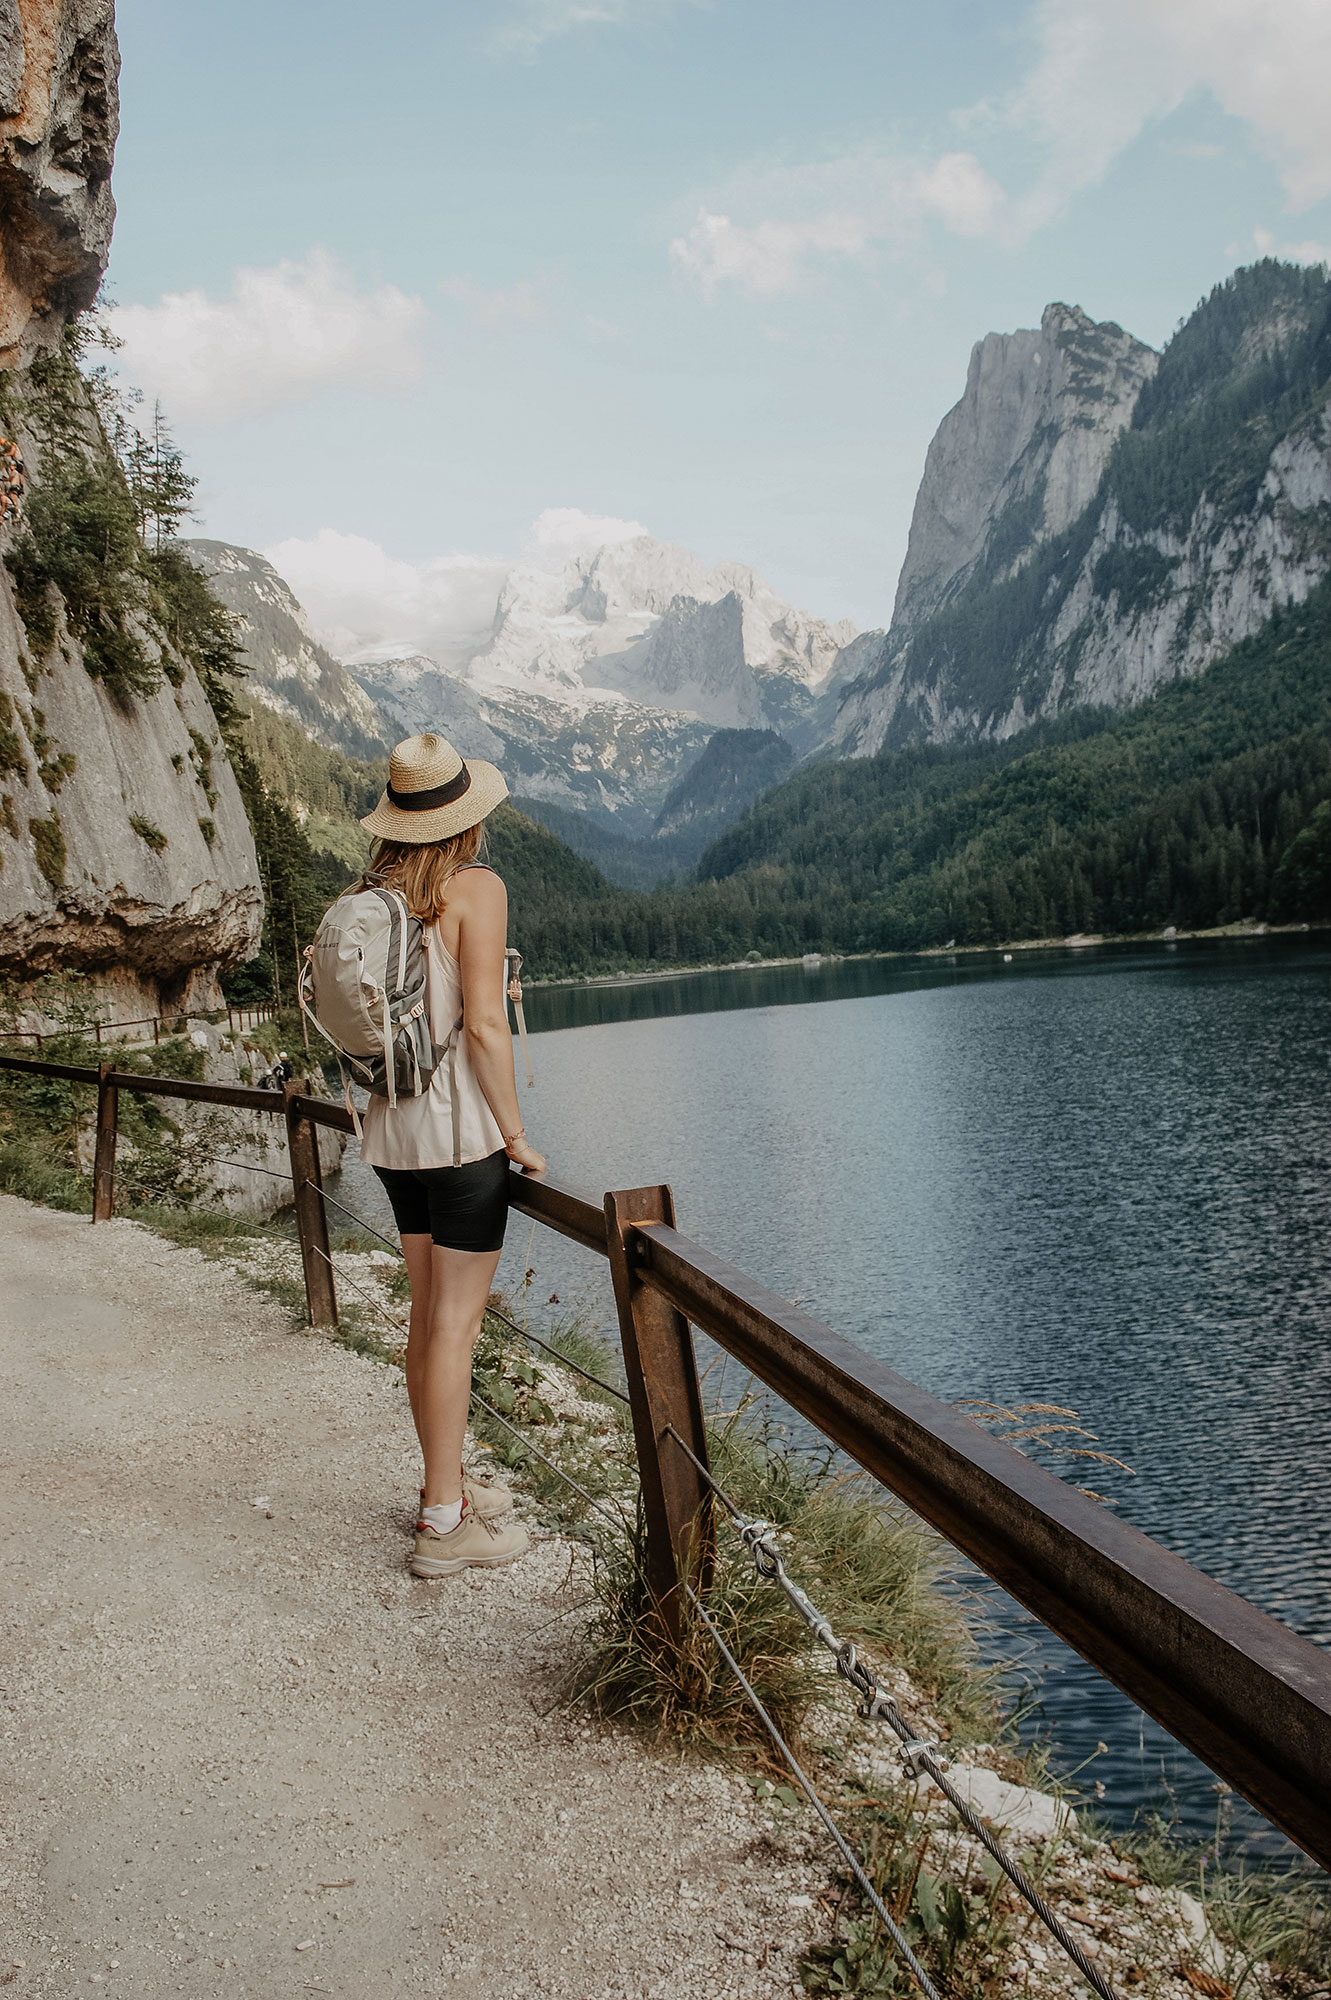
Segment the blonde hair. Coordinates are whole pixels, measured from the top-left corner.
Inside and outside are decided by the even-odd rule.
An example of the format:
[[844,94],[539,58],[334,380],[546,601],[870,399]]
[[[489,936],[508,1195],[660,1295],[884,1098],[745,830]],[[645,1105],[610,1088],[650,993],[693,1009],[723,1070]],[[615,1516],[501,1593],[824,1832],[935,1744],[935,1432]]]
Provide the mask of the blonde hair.
[[432,843],[415,844],[388,839],[377,839],[372,850],[369,873],[384,877],[404,898],[412,915],[426,924],[438,920],[445,908],[448,885],[456,873],[481,855],[485,839],[483,821],[450,838]]

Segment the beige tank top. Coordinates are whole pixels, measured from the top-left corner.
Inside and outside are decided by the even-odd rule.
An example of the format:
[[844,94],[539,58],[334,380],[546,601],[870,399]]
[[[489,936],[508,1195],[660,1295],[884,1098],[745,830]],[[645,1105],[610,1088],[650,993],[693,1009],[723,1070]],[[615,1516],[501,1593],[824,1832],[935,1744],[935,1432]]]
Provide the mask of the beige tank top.
[[[472,1069],[464,1035],[456,1030],[462,1015],[461,969],[441,941],[436,925],[425,927],[427,1008],[431,1037],[439,1049],[453,1042],[436,1069],[427,1092],[415,1097],[400,1097],[392,1107],[385,1096],[372,1095],[362,1117],[361,1159],[368,1165],[411,1172],[484,1160],[504,1148],[504,1138]],[[504,963],[496,969],[501,1011],[503,1007]]]

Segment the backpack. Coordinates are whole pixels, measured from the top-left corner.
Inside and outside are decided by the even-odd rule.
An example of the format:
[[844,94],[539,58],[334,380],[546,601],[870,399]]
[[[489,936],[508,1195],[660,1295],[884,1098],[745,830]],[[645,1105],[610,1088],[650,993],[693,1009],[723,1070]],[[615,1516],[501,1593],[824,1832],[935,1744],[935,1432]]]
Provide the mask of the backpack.
[[297,987],[299,1006],[337,1053],[348,1104],[359,1136],[359,1122],[349,1096],[352,1080],[395,1105],[398,1097],[424,1094],[440,1062],[453,1050],[461,1024],[459,1018],[442,1048],[432,1042],[426,1008],[426,958],[422,923],[411,915],[403,896],[372,872],[330,905],[306,954]]

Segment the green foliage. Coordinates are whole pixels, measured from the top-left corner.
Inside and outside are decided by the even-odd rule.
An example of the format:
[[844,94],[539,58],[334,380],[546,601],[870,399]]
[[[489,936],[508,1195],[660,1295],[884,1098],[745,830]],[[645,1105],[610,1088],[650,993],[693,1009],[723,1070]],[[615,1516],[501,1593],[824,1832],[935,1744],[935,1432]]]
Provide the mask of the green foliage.
[[53,888],[60,889],[65,886],[67,861],[66,843],[58,815],[53,811],[49,819],[36,818],[29,821],[29,830],[33,840],[35,856],[39,870]]
[[1184,531],[1204,492],[1222,515],[1252,507],[1274,445],[1294,425],[1323,406],[1331,373],[1331,281],[1320,267],[1285,264],[1269,258],[1237,272],[1213,290],[1168,342],[1155,377],[1143,386],[1130,427],[1117,442],[1106,481],[1124,520],[1139,531],[1152,527]]
[[29,767],[22,738],[15,726],[15,712],[13,703],[7,692],[0,690],[0,775],[16,774],[26,783],[29,773]]
[[69,629],[80,642],[88,672],[104,681],[115,700],[124,707],[136,696],[150,695],[161,683],[161,668],[146,652],[136,624],[146,606],[139,570],[140,546],[133,507],[118,468],[109,459],[75,453],[46,467],[41,483],[32,488],[26,504],[23,530],[4,558],[15,583],[16,599],[35,653],[46,654],[55,636],[51,588],[63,597]]
[[[703,866],[748,892],[762,943],[794,928],[842,949],[898,948],[1099,931],[1132,932],[1172,923],[1197,928],[1273,913],[1271,886],[1285,850],[1331,789],[1331,584],[1197,678],[1174,682],[1126,714],[1088,713],[1001,745],[951,751],[919,750],[806,772],[766,800],[712,848]],[[1279,915],[1314,917],[1287,871]]]
[[223,732],[230,732],[239,725],[240,713],[236,704],[235,683],[245,671],[233,618],[216,598],[203,574],[176,543],[168,539],[143,552],[141,560],[154,614],[176,652],[193,666]]
[[1270,907],[1273,917],[1325,922],[1331,921],[1331,800],[1323,800],[1285,850],[1275,871],[1271,890]]
[[131,814],[129,823],[138,836],[158,855],[168,847],[168,838],[162,830],[143,816],[138,814]]

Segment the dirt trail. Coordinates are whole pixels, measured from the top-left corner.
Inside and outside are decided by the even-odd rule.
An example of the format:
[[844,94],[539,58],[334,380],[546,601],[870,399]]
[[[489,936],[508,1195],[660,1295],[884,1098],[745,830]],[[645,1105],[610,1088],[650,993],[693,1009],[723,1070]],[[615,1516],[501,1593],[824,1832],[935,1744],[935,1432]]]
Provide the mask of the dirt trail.
[[578,1629],[567,1546],[547,1538],[515,1570],[420,1585],[404,1569],[415,1460],[404,1391],[396,1373],[320,1340],[293,1336],[282,1310],[228,1269],[122,1221],[99,1227],[0,1195],[0,1364],[7,1390],[0,1495],[7,1532],[0,1600],[0,1985],[20,1993],[275,1996],[321,1992],[355,2000],[481,1992],[492,2000],[789,1995],[825,1868],[765,1839],[770,1820],[736,1777],[665,1760],[551,1706],[554,1676]]

